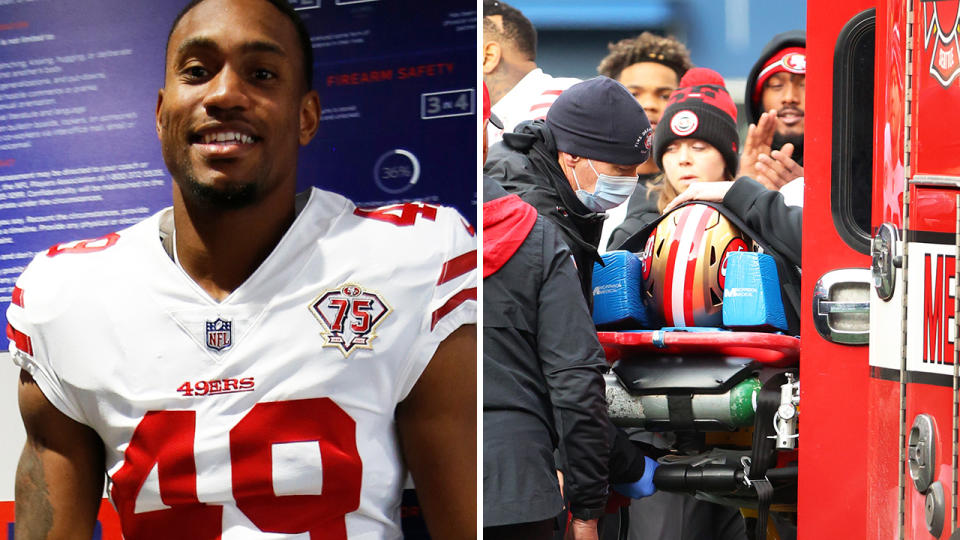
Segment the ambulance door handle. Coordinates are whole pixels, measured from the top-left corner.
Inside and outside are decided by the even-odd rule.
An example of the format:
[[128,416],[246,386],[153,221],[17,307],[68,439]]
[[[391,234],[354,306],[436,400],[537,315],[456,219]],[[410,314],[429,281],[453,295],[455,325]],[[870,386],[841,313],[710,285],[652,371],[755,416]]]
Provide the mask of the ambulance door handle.
[[822,300],[818,303],[819,314],[826,315],[833,313],[869,313],[869,302],[837,302]]
[[820,335],[826,340],[836,343],[850,345],[858,345],[867,344],[869,340],[869,298],[870,288],[873,282],[870,269],[862,268],[836,269],[823,275],[817,282],[813,296],[812,310],[815,327]]

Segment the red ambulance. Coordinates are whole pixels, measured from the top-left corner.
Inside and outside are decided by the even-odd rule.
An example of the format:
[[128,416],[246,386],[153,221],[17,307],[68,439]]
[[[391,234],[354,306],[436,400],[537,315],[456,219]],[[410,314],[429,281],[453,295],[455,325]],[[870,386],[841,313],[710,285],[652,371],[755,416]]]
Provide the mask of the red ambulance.
[[958,37],[958,1],[879,0],[808,0],[808,45],[806,153],[802,296],[811,300],[802,313],[801,361],[801,424],[798,502],[799,538],[959,538],[957,517],[958,469],[957,312],[960,234],[960,139],[952,132],[960,119],[960,41]]
[[[960,539],[958,516],[958,460],[960,429],[960,342],[957,338],[960,307],[960,80],[960,0],[808,0],[804,216],[799,357],[799,389],[797,435],[796,525],[799,539]],[[600,333],[609,351],[620,355],[612,333]]]

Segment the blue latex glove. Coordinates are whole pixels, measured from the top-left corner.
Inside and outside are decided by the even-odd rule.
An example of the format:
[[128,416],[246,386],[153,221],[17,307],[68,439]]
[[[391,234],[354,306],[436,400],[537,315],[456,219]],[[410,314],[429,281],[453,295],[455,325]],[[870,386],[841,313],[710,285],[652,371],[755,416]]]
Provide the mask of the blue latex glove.
[[613,489],[620,494],[634,499],[638,499],[652,495],[656,490],[653,481],[654,472],[659,465],[657,461],[645,456],[644,472],[642,476],[639,480],[632,483],[627,483],[613,484]]

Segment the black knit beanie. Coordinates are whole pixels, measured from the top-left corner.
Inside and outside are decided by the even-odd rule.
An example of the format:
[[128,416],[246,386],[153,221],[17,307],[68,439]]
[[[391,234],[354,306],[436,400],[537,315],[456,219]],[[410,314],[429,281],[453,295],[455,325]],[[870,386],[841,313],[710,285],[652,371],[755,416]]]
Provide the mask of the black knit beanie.
[[653,131],[642,107],[622,84],[608,77],[600,76],[575,84],[560,94],[547,113],[546,124],[554,136],[558,150],[582,157],[615,164],[626,165],[640,164],[647,160],[652,143]]
[[680,83],[680,87],[671,96],[656,129],[653,147],[656,164],[662,170],[662,161],[663,153],[667,146],[675,140],[685,138],[695,138],[707,142],[719,151],[724,159],[726,170],[731,176],[735,176],[738,169],[739,161],[738,153],[739,139],[736,127],[736,107],[724,86],[722,77],[714,71],[703,68],[696,68],[689,71]]

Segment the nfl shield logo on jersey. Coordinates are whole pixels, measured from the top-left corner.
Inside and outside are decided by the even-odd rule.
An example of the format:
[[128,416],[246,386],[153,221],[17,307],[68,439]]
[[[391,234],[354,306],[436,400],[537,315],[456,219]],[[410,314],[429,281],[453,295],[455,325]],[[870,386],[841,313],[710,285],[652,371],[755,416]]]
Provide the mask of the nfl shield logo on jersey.
[[374,331],[379,323],[390,313],[391,309],[378,293],[364,289],[356,284],[349,283],[322,292],[308,307],[323,327],[326,340],[323,347],[338,347],[346,358],[357,348],[372,349],[371,341],[377,336]]
[[218,317],[214,322],[206,321],[206,344],[208,348],[219,352],[231,346],[232,344],[232,334],[231,327],[232,325],[230,321],[225,321]]

